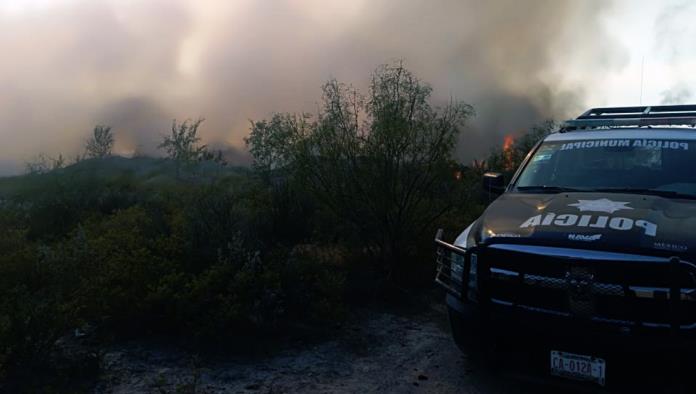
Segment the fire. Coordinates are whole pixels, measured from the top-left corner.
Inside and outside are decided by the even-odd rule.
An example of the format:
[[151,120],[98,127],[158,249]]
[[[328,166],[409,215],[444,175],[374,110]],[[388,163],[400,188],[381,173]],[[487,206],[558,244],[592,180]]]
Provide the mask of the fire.
[[515,164],[515,160],[513,148],[514,142],[514,137],[511,133],[504,136],[503,149],[503,155],[505,167],[506,170],[514,170]]
[[511,150],[514,143],[514,139],[513,135],[509,134],[504,137],[503,147],[503,151],[508,152]]

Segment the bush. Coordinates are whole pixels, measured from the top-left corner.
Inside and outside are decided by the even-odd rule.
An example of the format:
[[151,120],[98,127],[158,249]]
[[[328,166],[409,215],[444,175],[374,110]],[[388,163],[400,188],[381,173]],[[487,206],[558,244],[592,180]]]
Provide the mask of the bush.
[[[312,311],[313,298],[323,302],[325,298],[315,296],[316,285],[309,282],[321,274],[320,267],[310,262],[294,266],[288,252],[263,253],[255,249],[249,249],[238,231],[245,221],[244,214],[226,193],[200,189],[192,195],[207,194],[206,199],[197,199],[201,205],[182,212],[175,210],[168,214],[168,227],[163,229],[156,227],[152,213],[138,206],[121,211],[102,219],[93,219],[75,233],[69,243],[70,252],[64,256],[77,256],[82,279],[73,308],[87,321],[99,321],[111,329],[127,332],[133,328],[198,338],[220,339],[236,332],[273,331],[286,325],[286,312],[295,311],[298,317],[317,317]],[[312,299],[298,299],[287,295],[300,292]],[[192,237],[198,229],[203,233]]]
[[[50,195],[37,196],[20,204],[4,204],[0,212],[0,251],[0,373],[13,375],[45,365],[57,339],[74,329],[89,324],[106,338],[156,333],[199,343],[229,341],[241,334],[253,335],[278,333],[297,323],[337,318],[341,312],[342,290],[342,270],[282,244],[294,243],[285,239],[286,229],[276,233],[273,223],[280,212],[271,213],[273,204],[281,198],[272,193],[258,194],[258,190],[269,190],[250,179],[221,181],[210,185],[189,185],[185,188],[161,188],[158,193],[129,193],[133,198],[124,200],[92,197],[114,195],[112,185],[88,183]],[[65,207],[66,218],[41,232],[37,224],[51,218],[48,207]],[[142,191],[133,178],[123,178],[120,190]],[[107,201],[123,201],[113,205]]]
[[27,241],[26,236],[28,232],[19,208],[12,209],[5,207],[0,210],[0,229],[3,235],[0,239],[0,313],[0,379],[8,373],[27,376],[46,367],[49,352],[70,321],[72,313],[63,301],[66,293],[65,285],[61,280],[60,268],[51,264],[39,255],[35,245]]
[[316,203],[322,210],[333,215],[334,228],[347,230],[335,235],[352,243],[354,250],[367,252],[384,278],[394,281],[422,281],[422,250],[430,250],[430,237],[435,231],[437,220],[452,211],[457,205],[466,203],[458,183],[454,179],[455,164],[453,154],[457,136],[465,122],[473,113],[472,106],[454,101],[442,108],[435,108],[430,103],[431,89],[398,63],[379,67],[373,75],[369,93],[366,98],[350,87],[332,79],[323,86],[323,107],[316,119],[306,115],[275,114],[271,120],[254,122],[247,143],[254,158],[254,164],[272,184],[275,177],[298,183],[298,189],[308,190]]

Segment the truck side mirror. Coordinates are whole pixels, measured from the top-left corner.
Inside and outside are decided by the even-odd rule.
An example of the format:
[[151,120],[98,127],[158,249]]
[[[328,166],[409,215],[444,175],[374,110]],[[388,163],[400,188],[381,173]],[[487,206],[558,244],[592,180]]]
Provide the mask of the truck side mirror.
[[487,193],[489,198],[495,197],[501,194],[505,191],[505,184],[504,175],[500,173],[496,172],[487,172],[483,174],[483,179],[482,184],[483,190]]

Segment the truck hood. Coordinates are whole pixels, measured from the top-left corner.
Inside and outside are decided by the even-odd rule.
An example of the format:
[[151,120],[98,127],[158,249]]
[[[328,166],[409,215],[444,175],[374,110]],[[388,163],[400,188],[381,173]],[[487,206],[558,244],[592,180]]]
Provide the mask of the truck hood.
[[471,235],[475,243],[507,242],[626,252],[631,253],[659,255],[677,255],[683,258],[696,255],[696,201],[664,198],[658,196],[612,193],[583,193],[539,194],[505,193],[490,205],[472,229]]

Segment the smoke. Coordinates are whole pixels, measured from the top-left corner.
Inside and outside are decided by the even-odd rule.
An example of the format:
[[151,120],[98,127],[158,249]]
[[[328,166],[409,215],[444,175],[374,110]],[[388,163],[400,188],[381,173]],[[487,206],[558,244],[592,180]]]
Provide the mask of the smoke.
[[681,1],[664,7],[655,20],[655,41],[654,50],[667,58],[668,60],[675,61],[679,60],[687,54],[692,53],[696,46],[692,39],[696,30],[696,26],[693,25],[693,17],[694,3],[686,1]]
[[689,64],[688,59],[696,50],[696,44],[692,39],[696,33],[696,27],[693,23],[693,12],[695,8],[693,3],[683,1],[664,7],[657,17],[655,23],[655,37],[654,52],[665,59],[670,67],[667,71],[676,76],[677,81],[668,89],[661,92],[662,99],[660,104],[684,104],[693,99],[693,92],[689,85],[688,80],[692,74],[690,66],[685,70],[678,67],[685,63]]
[[[441,0],[437,1],[363,0],[340,1],[308,0],[281,0],[272,2],[249,0],[56,0],[28,10],[7,12],[0,5],[0,46],[4,54],[0,67],[0,159],[22,161],[39,153],[76,153],[95,124],[111,125],[116,134],[118,152],[154,154],[161,135],[167,133],[173,119],[206,117],[201,129],[205,142],[225,143],[240,149],[251,119],[265,118],[272,112],[315,111],[318,105],[321,84],[331,76],[364,89],[376,65],[401,58],[420,78],[432,84],[437,102],[444,103],[451,98],[467,101],[479,112],[467,131],[466,139],[480,142],[463,144],[459,154],[464,161],[485,154],[491,146],[500,144],[504,135],[517,132],[547,118],[567,118],[585,109],[585,90],[595,88],[593,79],[573,80],[566,71],[590,66],[597,74],[622,67],[626,56],[604,30],[600,19],[609,7],[604,1],[515,1]],[[232,150],[243,162],[247,157]]]
[[688,87],[681,85],[677,85],[669,89],[662,92],[662,97],[661,104],[683,104],[690,101],[693,96],[693,92]]

